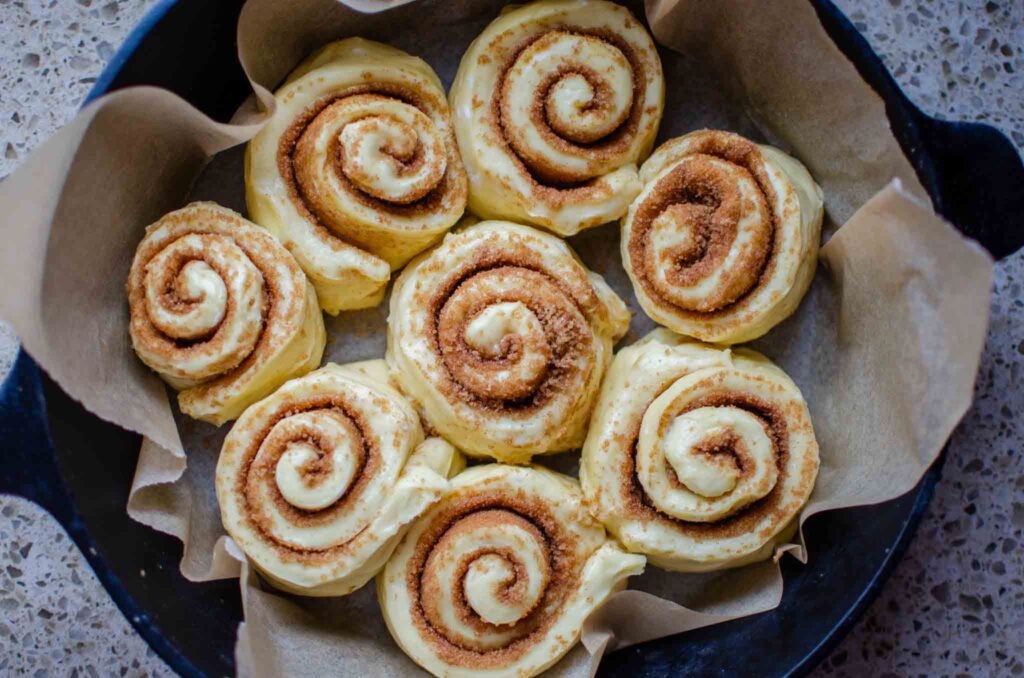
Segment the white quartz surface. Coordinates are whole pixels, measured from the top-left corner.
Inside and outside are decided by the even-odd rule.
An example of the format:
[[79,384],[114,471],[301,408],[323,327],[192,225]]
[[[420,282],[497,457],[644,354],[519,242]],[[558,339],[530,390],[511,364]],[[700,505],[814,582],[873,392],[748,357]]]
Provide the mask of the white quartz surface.
[[[953,439],[942,480],[909,551],[863,619],[815,673],[819,676],[1024,675],[1024,442],[1024,252],[997,265],[990,332],[977,388],[977,401]],[[104,592],[87,564],[53,519],[29,502],[0,496],[0,675],[121,676],[170,675],[170,671],[136,634]],[[1024,142],[1024,5],[1020,0],[931,0],[837,0],[883,58],[910,97],[929,112],[948,118],[983,121],[999,126],[1022,149]],[[40,142],[72,116],[118,45],[155,0],[0,0],[0,177],[8,174]],[[5,374],[16,350],[16,337],[0,322],[0,375]]]

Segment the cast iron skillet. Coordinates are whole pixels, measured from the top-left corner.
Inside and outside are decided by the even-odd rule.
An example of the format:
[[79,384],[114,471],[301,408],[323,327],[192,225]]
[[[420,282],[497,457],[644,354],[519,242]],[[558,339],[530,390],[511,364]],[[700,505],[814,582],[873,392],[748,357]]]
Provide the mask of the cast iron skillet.
[[[61,391],[23,351],[0,392],[0,439],[5,442],[7,462],[0,474],[0,492],[20,495],[43,506],[65,527],[111,596],[136,629],[171,667],[184,676],[221,676],[234,673],[233,650],[237,623],[241,616],[237,581],[191,584],[178,573],[181,543],[128,519],[125,506],[139,447],[139,437],[97,418]],[[807,567],[784,560],[785,594],[781,605],[772,612],[652,642],[608,655],[600,667],[603,675],[658,676],[667,674],[792,676],[805,674],[824,658],[870,603],[909,542],[941,472],[941,459],[911,493],[883,505],[825,513],[811,519],[806,527],[813,554]],[[892,128],[940,213],[1000,259],[1024,245],[1024,168],[1013,146],[1001,133],[986,125],[940,121],[924,115],[907,99],[865,40],[829,0],[811,0],[828,34],[884,100]],[[161,0],[131,34],[97,82],[88,99],[122,87],[141,84],[158,85],[174,91],[214,118],[226,120],[249,91],[235,53],[235,27],[242,0]]]

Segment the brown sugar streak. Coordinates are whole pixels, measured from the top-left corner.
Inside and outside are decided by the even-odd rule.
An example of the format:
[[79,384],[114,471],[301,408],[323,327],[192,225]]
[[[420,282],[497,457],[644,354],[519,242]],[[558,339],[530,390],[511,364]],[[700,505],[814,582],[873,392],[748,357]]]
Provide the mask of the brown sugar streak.
[[688,404],[679,414],[703,407],[737,407],[750,413],[766,423],[775,450],[778,479],[771,491],[764,497],[746,506],[734,515],[715,522],[705,523],[683,521],[659,511],[647,496],[636,473],[636,442],[639,426],[628,438],[633,441],[629,453],[624,455],[621,471],[624,481],[621,485],[623,489],[625,504],[633,518],[656,520],[671,527],[682,535],[697,540],[726,539],[750,533],[763,518],[772,515],[777,523],[786,517],[787,507],[781,505],[781,490],[787,478],[789,456],[787,423],[783,413],[776,405],[757,397],[739,393],[723,391],[703,397]]
[[722,307],[705,310],[689,310],[679,307],[662,297],[652,282],[652,273],[648,267],[654,262],[648,251],[653,221],[672,204],[684,204],[696,196],[698,203],[709,196],[717,199],[729,212],[705,231],[709,240],[703,251],[706,257],[669,275],[669,279],[685,285],[703,278],[720,263],[736,235],[736,222],[739,214],[738,195],[735,187],[722,187],[712,180],[708,166],[701,171],[681,171],[679,167],[662,177],[648,199],[638,207],[633,218],[631,235],[627,248],[632,268],[638,281],[649,297],[666,311],[684,318],[697,320],[719,318],[736,312],[771,275],[776,263],[775,251],[779,234],[779,215],[775,213],[776,194],[764,168],[764,161],[756,145],[745,139],[708,132],[690,153],[722,159],[748,171],[764,196],[771,222],[770,236],[761,249],[760,268],[751,276],[755,283]]
[[[343,395],[327,395],[288,403],[279,409],[265,422],[249,447],[241,452],[242,462],[236,481],[235,491],[245,498],[246,517],[268,546],[276,551],[282,560],[298,560],[311,563],[328,563],[348,548],[348,542],[320,550],[303,549],[280,543],[269,533],[263,507],[256,504],[257,486],[267,487],[277,510],[291,525],[305,527],[329,524],[352,509],[360,500],[370,480],[378,471],[382,463],[380,450],[362,414],[348,403]],[[272,461],[254,464],[256,455],[273,428],[283,420],[301,412],[325,411],[340,421],[356,436],[361,453],[354,479],[342,496],[328,507],[317,511],[307,511],[289,504],[280,493],[274,478],[275,465],[286,445],[272,452]],[[316,443],[323,442],[306,438],[306,442]]]
[[[376,83],[345,88],[312,104],[296,118],[280,138],[277,153],[278,171],[287,188],[289,198],[302,217],[332,237],[345,236],[358,245],[357,235],[342,232],[346,224],[329,224],[314,211],[319,197],[306,195],[296,176],[296,148],[306,131],[321,113],[331,105],[348,97],[371,95],[393,99],[412,106],[430,116],[430,112],[437,107],[437,103],[402,86],[392,83]],[[381,214],[383,220],[389,216],[406,217],[437,212],[444,206],[462,202],[468,189],[464,181],[458,180],[462,175],[462,162],[450,131],[444,140],[447,154],[447,169],[434,189],[418,200],[403,204],[385,201],[366,193],[352,183],[341,166],[342,156],[336,139],[332,141],[331,167],[339,186],[358,202]]]
[[[638,51],[612,31],[598,30],[584,31],[572,26],[556,26],[543,33],[532,36],[507,53],[503,60],[498,79],[500,84],[492,96],[489,120],[493,132],[501,147],[516,165],[520,174],[531,184],[533,197],[553,207],[585,201],[601,196],[602,190],[591,179],[578,183],[557,181],[563,176],[561,168],[532,164],[530,160],[519,155],[509,142],[502,111],[507,89],[507,75],[523,51],[537,40],[552,32],[557,32],[598,38],[618,48],[630,64],[633,74],[633,104],[625,121],[614,131],[602,138],[586,144],[574,142],[560,136],[551,128],[544,103],[545,90],[537,93],[531,108],[531,118],[542,135],[552,144],[566,152],[596,159],[607,159],[622,155],[639,132],[640,119],[646,109],[645,85],[648,72],[655,70]],[[585,67],[565,71],[587,76]]]
[[[292,336],[299,320],[295,308],[306,301],[303,293],[287,298],[281,293],[276,271],[281,262],[274,258],[278,246],[271,236],[247,225],[237,217],[199,204],[188,211],[170,213],[149,228],[133,261],[127,284],[133,340],[145,344],[149,350],[167,357],[210,354],[214,352],[217,339],[217,329],[205,337],[184,341],[163,335],[150,321],[145,298],[145,274],[150,261],[163,249],[184,235],[201,234],[229,238],[241,249],[262,275],[264,305],[260,325],[252,330],[259,335],[250,353],[220,375],[212,377],[195,389],[199,396],[228,385],[271,352],[271,343],[279,336]],[[287,257],[286,269],[297,280],[304,280],[294,261]],[[160,241],[148,237],[158,227],[167,227],[167,236]],[[238,228],[237,232],[227,232],[203,224],[204,219],[214,224]],[[228,319],[234,311],[235,301],[229,294],[224,318]],[[268,323],[275,323],[281,332],[273,333],[265,331]],[[226,273],[207,261],[225,279]]]
[[[522,492],[512,493],[484,490],[455,498],[437,514],[418,540],[406,574],[406,582],[413,604],[412,615],[419,634],[432,645],[442,661],[455,666],[483,669],[498,668],[516,660],[555,622],[584,564],[573,559],[575,537],[561,527],[545,506]],[[424,570],[432,553],[447,532],[463,520],[478,520],[497,525],[504,524],[503,514],[515,522],[526,521],[541,535],[545,543],[550,575],[540,602],[512,627],[518,637],[507,645],[498,649],[482,651],[462,646],[452,641],[445,629],[434,625],[424,608]],[[464,600],[459,603],[461,614],[476,615]],[[484,629],[490,625],[477,616],[473,625]],[[501,626],[504,632],[509,626]]]
[[[431,345],[445,366],[446,380],[436,386],[447,396],[457,398],[481,410],[526,417],[543,406],[569,382],[577,369],[577,360],[580,355],[593,355],[593,333],[581,306],[589,306],[590,299],[579,300],[575,292],[562,281],[544,271],[539,258],[526,247],[495,247],[478,249],[475,257],[454,271],[433,293],[428,302],[432,321]],[[495,359],[485,359],[474,349],[465,343],[465,324],[485,307],[507,301],[518,301],[529,307],[544,328],[544,337],[551,355],[545,374],[535,387],[512,401],[496,397],[493,390],[473,386],[478,382],[487,383],[487,374],[508,367],[516,354],[514,345],[510,344],[508,353]],[[476,279],[493,275],[499,279],[519,278],[533,283],[515,286],[502,285],[504,292],[496,297],[461,299],[460,290]],[[473,378],[468,384],[461,378],[468,370],[473,370]]]

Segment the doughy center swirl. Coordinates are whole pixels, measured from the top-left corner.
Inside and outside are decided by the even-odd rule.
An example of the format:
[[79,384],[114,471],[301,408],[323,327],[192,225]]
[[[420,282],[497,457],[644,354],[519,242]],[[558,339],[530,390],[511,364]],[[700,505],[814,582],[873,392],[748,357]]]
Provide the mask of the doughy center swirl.
[[333,520],[330,514],[351,488],[364,466],[366,458],[363,439],[355,422],[335,409],[314,409],[286,416],[273,425],[260,445],[247,474],[246,492],[248,503],[260,528],[275,542],[297,549],[323,549],[348,540],[360,529],[354,515],[351,521]]
[[637,476],[648,497],[660,511],[681,520],[697,522],[712,522],[732,515],[744,507],[766,496],[776,484],[778,476],[775,447],[765,422],[750,412],[733,406],[700,407],[677,414],[656,399],[644,418],[637,446]]
[[551,577],[550,553],[543,534],[527,518],[501,508],[474,512],[460,519],[448,529],[434,547],[424,565],[421,585],[423,610],[432,627],[457,646],[478,651],[492,650],[506,646],[532,629],[531,624],[520,625],[542,600]]
[[[326,508],[335,502],[346,492],[357,472],[361,458],[357,441],[351,434],[350,427],[336,416],[324,411],[313,411],[294,415],[277,424],[264,444],[277,445],[280,438],[285,450],[278,460],[275,469],[275,480],[278,490],[286,501],[297,508],[311,511]],[[325,448],[318,448],[313,441],[319,441]]]
[[634,97],[634,75],[632,65],[618,47],[597,37],[552,30],[533,42],[521,51],[506,74],[501,97],[502,122],[509,143],[526,166],[540,177],[556,182],[578,182],[597,176],[620,164],[618,157],[602,157],[586,146],[600,143],[620,129],[630,116]]
[[440,310],[438,317],[438,338],[443,360],[454,381],[472,397],[499,403],[518,403],[539,395],[547,381],[555,376],[556,363],[569,361],[573,351],[585,350],[588,333],[582,330],[589,326],[573,301],[545,275],[528,269],[509,266],[482,271],[471,276],[455,288]]
[[213,234],[188,234],[172,242],[153,257],[146,265],[144,283],[146,310],[150,322],[168,339],[180,345],[173,363],[173,373],[189,379],[202,380],[235,367],[251,353],[260,335],[264,305],[262,274],[248,256],[230,237]]
[[340,196],[351,194],[357,199],[374,199],[397,205],[406,205],[424,198],[440,185],[447,169],[447,158],[443,138],[429,117],[413,105],[394,98],[372,94],[346,96],[330,104],[317,114],[303,131],[296,144],[294,154],[295,177],[305,203],[320,220],[339,230],[348,224],[337,202]]
[[679,308],[702,312],[717,311],[736,301],[756,285],[769,255],[773,230],[772,221],[765,197],[755,179],[746,168],[718,157],[697,154],[682,159],[654,188],[640,212],[650,225],[644,259],[644,268],[649,282],[661,297]]

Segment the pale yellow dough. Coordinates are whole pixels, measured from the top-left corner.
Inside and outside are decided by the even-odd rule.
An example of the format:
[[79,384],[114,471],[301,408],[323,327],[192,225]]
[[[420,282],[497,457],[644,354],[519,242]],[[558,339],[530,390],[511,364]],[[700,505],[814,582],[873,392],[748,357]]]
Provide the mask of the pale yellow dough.
[[274,237],[231,210],[209,202],[197,202],[170,213],[148,227],[134,257],[127,285],[131,318],[129,327],[133,346],[140,359],[179,392],[178,399],[182,413],[218,425],[236,418],[247,406],[270,393],[284,381],[317,368],[327,339],[316,293],[291,255]]
[[374,306],[381,302],[391,272],[440,238],[464,213],[467,196],[466,177],[456,145],[443,86],[428,64],[395,48],[357,37],[328,44],[301,63],[275,95],[278,110],[247,147],[245,170],[246,200],[251,219],[276,234],[291,250],[317,289],[321,305],[329,313]]
[[584,439],[586,424],[603,375],[612,355],[612,344],[628,330],[630,312],[600,276],[587,270],[564,241],[531,228],[507,222],[486,221],[449,234],[440,245],[411,262],[396,281],[391,297],[386,360],[398,384],[417,404],[428,423],[468,454],[521,464],[534,455],[578,448]]
[[301,378],[290,381],[273,394],[249,408],[235,424],[225,440],[217,465],[216,487],[224,528],[257,568],[276,588],[308,596],[344,595],[364,585],[381,569],[407,527],[448,489],[448,478],[465,466],[462,456],[448,443],[438,438],[425,438],[413,406],[390,385],[383,360],[342,365],[330,364]]
[[702,130],[671,140],[660,146],[642,166],[640,174],[643,188],[622,221],[622,259],[640,304],[649,317],[676,332],[714,343],[738,343],[755,339],[789,316],[796,308],[814,277],[824,209],[821,189],[800,162],[773,147],[756,144],[729,132]]
[[602,0],[544,0],[508,8],[477,37],[464,55],[450,93],[456,132],[470,182],[469,209],[485,219],[504,219],[541,226],[563,236],[620,218],[641,188],[636,165],[651,151],[663,111],[664,85],[660,61],[654,43],[642,25],[622,6]]
[[761,354],[745,349],[722,349],[680,337],[662,328],[617,354],[605,380],[582,453],[580,480],[590,509],[630,551],[645,554],[651,563],[669,570],[697,572],[735,567],[771,557],[775,547],[793,536],[798,514],[813,490],[819,464],[819,452],[806,403],[793,380]]
[[578,484],[572,478],[537,467],[487,465],[470,468],[454,478],[442,499],[412,526],[376,580],[381,609],[393,637],[406,654],[435,677],[529,678],[554,664],[573,647],[588,616],[624,585],[628,577],[642,573],[646,560],[641,556],[625,553],[587,512]]

